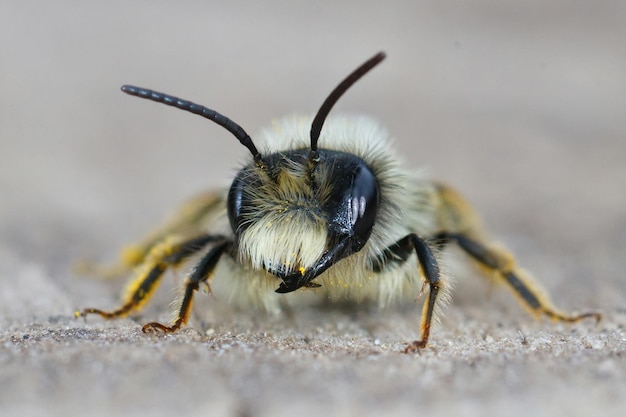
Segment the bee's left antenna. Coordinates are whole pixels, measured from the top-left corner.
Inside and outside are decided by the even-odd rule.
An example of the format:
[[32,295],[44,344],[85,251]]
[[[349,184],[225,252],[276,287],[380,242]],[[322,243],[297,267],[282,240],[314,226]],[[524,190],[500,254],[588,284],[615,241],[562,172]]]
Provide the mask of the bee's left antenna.
[[227,117],[213,110],[201,105],[169,95],[143,88],[128,85],[124,85],[120,89],[127,94],[161,103],[181,109],[199,115],[212,121],[223,127],[234,135],[251,153],[258,164],[261,160],[261,156],[251,138],[242,127]]
[[383,60],[387,55],[383,52],[379,52],[360,66],[344,79],[330,94],[323,103],[315,117],[312,123],[310,132],[311,148],[311,152],[317,152],[317,144],[321,131],[323,125],[327,116],[334,105],[338,100],[352,85]]

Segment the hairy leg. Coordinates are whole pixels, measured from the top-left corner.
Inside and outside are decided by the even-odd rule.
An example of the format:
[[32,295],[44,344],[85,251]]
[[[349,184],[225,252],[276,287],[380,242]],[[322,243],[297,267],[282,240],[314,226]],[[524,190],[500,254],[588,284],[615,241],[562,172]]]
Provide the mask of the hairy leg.
[[114,310],[108,311],[92,308],[88,308],[76,312],[77,317],[85,316],[91,314],[97,314],[104,318],[110,318],[123,317],[134,311],[140,310],[154,293],[158,286],[164,272],[169,268],[175,267],[192,255],[200,251],[211,242],[223,241],[225,237],[205,234],[191,239],[183,239],[175,237],[170,237],[153,246],[148,255],[144,257],[143,263],[139,266],[135,277],[127,286],[122,305]]
[[455,243],[479,265],[487,275],[492,276],[497,281],[505,283],[524,307],[537,317],[544,315],[558,321],[574,322],[590,317],[600,320],[600,313],[590,312],[579,314],[566,314],[555,307],[544,288],[538,283],[526,272],[516,264],[514,257],[506,250],[491,243],[484,237],[479,224],[470,206],[458,193],[444,185],[438,185],[438,207],[440,232],[433,236],[432,241],[437,246],[442,247],[451,242]]
[[424,303],[420,325],[421,335],[420,339],[409,344],[405,349],[405,353],[416,351],[427,346],[432,320],[438,302],[443,283],[438,264],[429,244],[424,240],[415,234],[409,234],[388,248],[383,253],[382,258],[375,263],[374,272],[380,272],[393,263],[404,263],[412,253],[416,253],[419,267],[425,280],[424,285],[428,284],[429,287],[428,298]]
[[233,243],[227,241],[219,244],[212,249],[201,259],[185,282],[185,289],[177,317],[171,327],[157,322],[150,322],[142,327],[142,331],[145,333],[154,331],[173,332],[177,330],[188,321],[193,301],[194,294],[199,288],[200,283],[206,282],[211,276],[220,258],[223,254]]

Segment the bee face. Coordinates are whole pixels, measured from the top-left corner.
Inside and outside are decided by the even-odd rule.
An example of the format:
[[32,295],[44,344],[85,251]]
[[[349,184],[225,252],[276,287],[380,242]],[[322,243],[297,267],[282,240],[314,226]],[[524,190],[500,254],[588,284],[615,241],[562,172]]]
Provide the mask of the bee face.
[[250,163],[238,173],[229,191],[227,204],[230,223],[238,245],[240,260],[249,262],[254,269],[264,269],[287,282],[297,280],[299,284],[289,287],[290,292],[307,283],[299,279],[309,271],[320,273],[333,263],[362,249],[368,240],[377,216],[379,201],[379,185],[374,173],[362,159],[354,155],[340,151],[321,149],[314,153],[307,148],[274,153],[262,158],[262,163]]

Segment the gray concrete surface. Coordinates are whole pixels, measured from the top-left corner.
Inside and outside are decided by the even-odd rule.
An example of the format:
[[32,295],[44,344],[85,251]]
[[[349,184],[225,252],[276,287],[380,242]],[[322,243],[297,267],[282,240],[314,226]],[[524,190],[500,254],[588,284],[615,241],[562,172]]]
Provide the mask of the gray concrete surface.
[[[261,2],[83,2],[5,1],[0,9],[0,415],[61,415],[360,416],[364,415],[481,416],[622,416],[626,409],[626,284],[624,279],[626,238],[626,48],[626,5],[623,1],[429,2],[293,2],[268,0]],[[372,114],[389,128],[408,164],[428,167],[433,175],[458,186],[478,208],[490,228],[548,288],[563,309],[602,309],[603,322],[566,325],[535,321],[521,310],[506,291],[494,290],[471,273],[458,275],[454,300],[432,337],[432,346],[418,355],[400,354],[404,343],[417,337],[418,307],[411,305],[383,312],[361,306],[332,309],[308,307],[277,318],[231,310],[208,297],[199,297],[192,326],[173,336],[144,336],[139,329],[146,320],[166,317],[172,292],[164,288],[140,318],[107,322],[74,320],[72,313],[80,306],[113,306],[123,283],[84,279],[73,274],[71,265],[78,259],[112,260],[119,246],[144,233],[180,201],[198,191],[225,184],[247,152],[223,132],[201,119],[127,97],[118,91],[120,84],[133,83],[161,89],[215,107],[255,133],[273,118],[294,112],[313,113],[331,88],[358,63],[382,48],[389,58],[341,100],[335,111]]]

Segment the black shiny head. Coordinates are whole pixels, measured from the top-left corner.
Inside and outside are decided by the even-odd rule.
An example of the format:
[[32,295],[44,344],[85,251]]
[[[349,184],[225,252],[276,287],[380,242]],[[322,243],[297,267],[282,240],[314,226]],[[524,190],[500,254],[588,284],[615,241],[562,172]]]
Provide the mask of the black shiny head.
[[[284,223],[283,233],[298,233],[305,241],[319,224],[325,227],[323,249],[315,263],[305,268],[281,268],[270,271],[283,280],[278,292],[289,292],[304,286],[310,286],[312,280],[340,260],[361,250],[369,239],[377,217],[380,199],[379,186],[375,175],[367,164],[360,158],[352,154],[319,148],[317,164],[309,165],[309,149],[297,149],[265,156],[266,168],[262,169],[252,164],[242,169],[235,178],[229,191],[227,205],[230,224],[238,242],[245,235],[249,227],[257,229],[259,225],[271,224],[272,229],[281,228],[280,223]],[[268,259],[277,262],[270,257],[277,251],[270,248],[275,242],[267,241]],[[299,216],[300,224],[294,225],[289,223],[294,216]]]
[[[351,239],[349,248],[355,253],[362,248],[370,236],[379,205],[379,189],[375,175],[362,159],[349,153],[323,149],[319,149],[319,161],[311,173],[307,172],[307,163],[308,151],[301,149],[272,154],[266,157],[267,169],[278,175],[282,170],[292,169],[294,165],[302,166],[302,178],[295,180],[302,182],[301,186],[308,187],[314,191],[307,196],[299,190],[281,190],[276,185],[276,195],[269,195],[274,187],[266,187],[267,176],[252,165],[243,168],[234,179],[229,192],[227,205],[230,224],[235,235],[241,234],[256,219],[260,217],[260,208],[267,206],[270,201],[279,201],[284,204],[280,209],[286,212],[290,210],[309,210],[312,216],[318,216],[324,219],[328,226],[328,235],[334,240]],[[292,201],[284,200],[284,194],[292,194]]]

